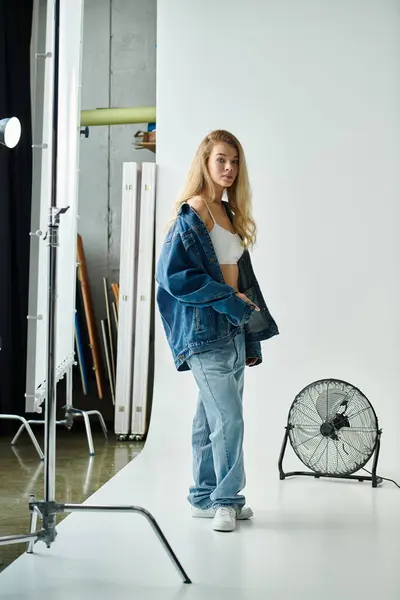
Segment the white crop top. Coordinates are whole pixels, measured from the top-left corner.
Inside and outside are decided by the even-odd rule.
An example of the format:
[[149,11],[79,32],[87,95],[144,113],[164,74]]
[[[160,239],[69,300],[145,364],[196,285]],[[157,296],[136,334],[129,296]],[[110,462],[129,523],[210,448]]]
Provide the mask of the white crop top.
[[209,234],[213,244],[214,250],[220,265],[224,265],[237,264],[244,251],[239,235],[231,232],[221,226],[216,221],[206,201],[205,203],[211,217],[214,223],[213,227]]

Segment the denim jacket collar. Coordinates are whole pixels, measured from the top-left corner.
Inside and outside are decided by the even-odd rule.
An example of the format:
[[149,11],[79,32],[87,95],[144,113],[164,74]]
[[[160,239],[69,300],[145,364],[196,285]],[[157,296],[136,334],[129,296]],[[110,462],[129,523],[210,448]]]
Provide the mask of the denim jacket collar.
[[187,358],[193,353],[201,352],[218,346],[244,331],[247,358],[257,358],[256,364],[261,364],[262,358],[260,342],[278,334],[278,328],[268,309],[253,270],[249,251],[246,248],[238,263],[238,291],[245,293],[252,303],[260,308],[259,312],[253,310],[252,306],[235,294],[234,289],[225,284],[222,272],[207,227],[195,209],[187,203],[182,203],[176,221],[169,231],[163,245],[157,265],[156,280],[158,284],[157,301],[166,335],[178,370],[188,370]]

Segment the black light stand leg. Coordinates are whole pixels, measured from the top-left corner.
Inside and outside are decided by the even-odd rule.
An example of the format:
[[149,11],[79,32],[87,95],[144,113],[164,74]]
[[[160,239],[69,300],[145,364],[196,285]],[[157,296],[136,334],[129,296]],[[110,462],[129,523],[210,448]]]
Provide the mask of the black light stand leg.
[[286,429],[285,434],[283,441],[279,458],[278,466],[279,468],[280,480],[285,480],[286,476],[283,470],[283,461],[286,449],[289,436],[290,426],[288,426],[284,429]]
[[57,513],[86,512],[136,513],[138,513],[145,517],[150,524],[153,530],[156,534],[177,570],[186,584],[190,584],[191,580],[186,573],[162,531],[157,522],[150,512],[141,507],[133,506],[110,506],[92,505],[58,504],[57,507]]

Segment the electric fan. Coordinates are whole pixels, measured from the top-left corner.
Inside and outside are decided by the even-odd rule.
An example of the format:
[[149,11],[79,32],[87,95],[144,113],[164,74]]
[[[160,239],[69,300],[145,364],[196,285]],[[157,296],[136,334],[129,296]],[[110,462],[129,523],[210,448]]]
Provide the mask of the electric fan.
[[[314,382],[303,389],[296,397],[289,411],[287,425],[279,459],[279,471],[281,480],[291,476],[303,475],[318,478],[323,477],[353,479],[360,481],[371,480],[373,488],[383,481],[376,474],[380,448],[381,429],[379,430],[377,416],[371,404],[362,392],[351,384],[335,379],[325,379]],[[303,464],[312,471],[306,472],[300,471],[285,473],[282,466],[288,438],[294,451]],[[374,453],[374,458],[371,476],[353,475],[367,464]]]

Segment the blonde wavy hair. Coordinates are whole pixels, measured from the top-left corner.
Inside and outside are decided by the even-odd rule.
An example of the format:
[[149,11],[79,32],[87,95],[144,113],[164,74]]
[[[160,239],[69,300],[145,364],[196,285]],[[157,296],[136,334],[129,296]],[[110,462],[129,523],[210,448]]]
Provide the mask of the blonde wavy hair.
[[197,151],[188,174],[184,187],[175,205],[175,213],[172,222],[177,218],[181,205],[196,196],[202,196],[209,202],[215,201],[215,185],[210,176],[207,165],[214,145],[223,142],[228,144],[234,148],[238,155],[239,163],[238,174],[232,186],[227,189],[229,202],[228,207],[232,216],[232,220],[235,231],[240,235],[244,246],[249,247],[254,246],[256,239],[256,225],[251,212],[251,193],[244,151],[238,139],[232,134],[223,130],[215,130],[206,136],[201,143]]

